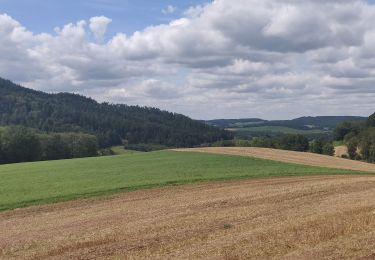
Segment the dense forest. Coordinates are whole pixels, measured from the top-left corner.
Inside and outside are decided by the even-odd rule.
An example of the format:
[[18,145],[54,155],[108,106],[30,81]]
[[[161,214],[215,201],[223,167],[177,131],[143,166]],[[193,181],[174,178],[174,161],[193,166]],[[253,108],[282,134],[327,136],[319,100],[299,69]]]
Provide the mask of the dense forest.
[[26,162],[44,160],[69,159],[72,158],[89,157],[98,155],[98,147],[97,138],[92,135],[77,133],[56,133],[46,134],[36,130],[18,126],[13,126],[9,127],[0,127],[0,163],[11,163]]
[[351,121],[344,122],[338,125],[335,130],[335,139],[340,141],[344,141],[348,148],[348,154],[351,159],[364,160],[371,162],[375,162],[375,113],[368,118],[366,122],[349,122]]
[[99,103],[92,99],[78,95],[69,93],[49,94],[25,88],[0,78],[0,126],[14,125],[37,129],[46,133],[61,133],[66,132],[83,133],[95,135],[101,148],[126,143],[133,146],[140,144],[153,144],[168,147],[188,147],[232,138],[231,134],[225,131],[179,114],[162,111],[156,108],[123,105],[119,104]]

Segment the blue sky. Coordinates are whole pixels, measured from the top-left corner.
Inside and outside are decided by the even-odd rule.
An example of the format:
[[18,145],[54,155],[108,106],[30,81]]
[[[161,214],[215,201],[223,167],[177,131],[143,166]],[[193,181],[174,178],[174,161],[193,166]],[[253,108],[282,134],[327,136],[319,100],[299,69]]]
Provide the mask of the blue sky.
[[[102,15],[112,19],[111,25],[108,29],[107,33],[109,37],[118,32],[122,32],[130,34],[137,30],[141,30],[148,26],[166,23],[182,15],[183,11],[192,6],[207,2],[207,0],[0,0],[0,13],[6,13],[35,33],[46,32],[52,32],[55,27],[82,20],[87,20],[92,17]],[[161,11],[170,5],[177,8],[175,12],[171,14],[165,14]]]

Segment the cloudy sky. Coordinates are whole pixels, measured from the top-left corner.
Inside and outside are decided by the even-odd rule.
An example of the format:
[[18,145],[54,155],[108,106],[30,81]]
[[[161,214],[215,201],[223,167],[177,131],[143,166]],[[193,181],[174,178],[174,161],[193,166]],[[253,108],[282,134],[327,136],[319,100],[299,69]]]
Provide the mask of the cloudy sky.
[[375,111],[375,1],[345,0],[161,0],[0,0],[0,76],[34,89],[50,92],[74,92],[89,96],[99,101],[153,106],[188,115],[197,119],[257,117],[272,119],[285,119],[308,115],[362,115],[367,116]]

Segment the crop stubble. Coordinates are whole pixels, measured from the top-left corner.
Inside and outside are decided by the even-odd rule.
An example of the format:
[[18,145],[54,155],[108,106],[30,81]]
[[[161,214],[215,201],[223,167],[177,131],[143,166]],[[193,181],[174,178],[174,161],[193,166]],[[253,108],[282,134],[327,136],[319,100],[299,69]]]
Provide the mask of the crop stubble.
[[308,177],[289,177],[258,180],[247,180],[205,183],[163,188],[126,193],[107,198],[82,200],[1,212],[0,217],[0,259],[104,259],[137,259],[141,258],[164,259],[260,259],[264,258],[291,259],[350,259],[369,256],[375,253],[375,176],[310,176]]
[[299,152],[267,148],[247,147],[205,147],[203,148],[173,149],[176,151],[185,152],[196,152],[211,153],[233,155],[247,156],[291,163],[307,165],[342,169],[362,171],[375,172],[375,164],[373,164],[330,156],[323,155],[305,152]]

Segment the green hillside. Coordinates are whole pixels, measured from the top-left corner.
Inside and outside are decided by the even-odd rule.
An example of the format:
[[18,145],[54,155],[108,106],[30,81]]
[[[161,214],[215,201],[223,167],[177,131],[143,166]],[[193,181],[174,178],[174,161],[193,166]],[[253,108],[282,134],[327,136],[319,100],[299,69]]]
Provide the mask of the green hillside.
[[0,126],[9,125],[19,125],[36,129],[46,132],[80,132],[91,134],[97,137],[100,147],[108,147],[121,144],[124,139],[130,144],[156,144],[171,147],[188,147],[225,139],[232,138],[228,132],[176,113],[172,113],[149,107],[130,106],[119,104],[99,103],[92,99],[78,95],[66,93],[50,94],[25,88],[0,78]]
[[0,210],[4,210],[38,204],[48,203],[98,195],[112,194],[118,192],[174,184],[193,182],[197,181],[278,176],[305,175],[353,173],[349,171],[297,165],[246,157],[195,153],[186,153],[167,151],[142,153],[105,157],[14,164],[0,166]]

